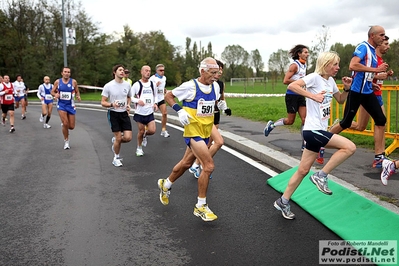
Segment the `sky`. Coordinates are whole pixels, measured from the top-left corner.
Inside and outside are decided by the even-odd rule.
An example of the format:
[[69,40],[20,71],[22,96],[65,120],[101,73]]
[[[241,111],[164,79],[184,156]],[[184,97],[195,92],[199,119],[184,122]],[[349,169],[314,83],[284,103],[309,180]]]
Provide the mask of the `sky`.
[[317,38],[321,33],[324,25],[328,30],[330,37],[328,43],[328,47],[338,42],[344,44],[351,44],[355,45],[367,39],[367,32],[370,25],[380,25],[384,27],[387,35],[392,40],[399,40],[399,0],[305,0],[263,1],[255,0],[235,1],[227,0],[194,2],[190,1],[174,0],[164,1],[156,0],[148,1],[128,0],[113,2],[106,0],[80,0],[86,12],[98,26],[101,32],[109,34],[118,33],[123,33],[123,26],[127,25],[135,32],[161,31],[173,46],[180,46],[184,50],[187,36],[198,45],[206,48],[211,41],[215,59],[221,59],[221,55],[227,45],[240,45],[249,53],[257,48],[267,69],[267,63],[271,54],[281,49],[289,50],[298,43],[311,47],[317,42]]

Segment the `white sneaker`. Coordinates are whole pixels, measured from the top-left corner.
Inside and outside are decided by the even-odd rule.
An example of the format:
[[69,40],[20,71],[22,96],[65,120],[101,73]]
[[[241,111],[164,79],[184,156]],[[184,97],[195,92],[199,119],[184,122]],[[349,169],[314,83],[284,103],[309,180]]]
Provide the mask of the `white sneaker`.
[[121,163],[122,159],[123,158],[114,158],[113,162],[111,163],[116,167],[118,167],[123,166],[122,161]]
[[114,150],[114,143],[116,139],[117,138],[113,137],[112,138],[111,140],[112,144],[111,148],[114,153],[115,153]]
[[146,135],[144,138],[143,136],[142,146],[145,147],[147,146],[148,142]]
[[43,124],[43,128],[47,129],[52,127],[48,124]]
[[169,131],[164,130],[163,131],[162,130],[160,135],[166,138],[171,136],[170,135],[168,132]]
[[64,150],[69,149],[70,149],[69,142],[69,140],[65,140],[64,143]]
[[44,118],[42,114],[41,113],[39,121],[42,122],[44,122]]
[[144,153],[142,149],[137,148],[136,151],[136,156],[139,157],[144,155]]

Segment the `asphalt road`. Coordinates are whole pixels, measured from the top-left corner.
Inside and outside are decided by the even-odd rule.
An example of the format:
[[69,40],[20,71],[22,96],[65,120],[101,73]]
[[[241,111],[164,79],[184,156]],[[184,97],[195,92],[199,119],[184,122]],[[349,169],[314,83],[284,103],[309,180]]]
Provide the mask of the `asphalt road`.
[[40,106],[28,106],[27,120],[19,120],[20,110],[16,111],[16,133],[8,133],[9,126],[0,127],[0,232],[0,265],[318,265],[319,240],[338,239],[340,238],[292,202],[292,210],[298,217],[294,220],[285,220],[272,204],[279,194],[265,183],[268,175],[239,158],[221,149],[215,157],[215,168],[208,192],[207,202],[219,219],[213,222],[204,222],[192,214],[197,195],[196,179],[187,171],[173,186],[169,206],[160,204],[157,183],[158,178],[166,178],[176,162],[180,160],[185,148],[181,131],[170,127],[171,138],[161,138],[159,123],[156,135],[150,137],[143,157],[135,157],[137,126],[133,124],[134,139],[130,143],[122,145],[123,167],[117,168],[112,165],[111,139],[112,135],[104,111],[79,109],[76,117],[77,123],[70,136],[70,150],[64,150],[59,117],[55,111],[50,122],[52,129],[43,129],[39,120]]

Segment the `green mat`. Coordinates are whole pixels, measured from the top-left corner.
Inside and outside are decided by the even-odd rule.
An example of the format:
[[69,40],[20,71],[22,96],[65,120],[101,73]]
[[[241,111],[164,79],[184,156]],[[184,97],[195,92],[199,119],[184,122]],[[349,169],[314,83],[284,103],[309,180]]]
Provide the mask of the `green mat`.
[[[334,182],[329,179],[329,188],[333,191],[333,195],[329,196],[322,193],[317,188],[308,178],[314,172],[310,172],[304,179],[293,195],[291,199],[344,240],[399,240],[399,216],[391,211],[365,198]],[[288,183],[288,181],[297,169],[295,166],[294,168],[268,179],[267,183],[276,190],[283,193]]]

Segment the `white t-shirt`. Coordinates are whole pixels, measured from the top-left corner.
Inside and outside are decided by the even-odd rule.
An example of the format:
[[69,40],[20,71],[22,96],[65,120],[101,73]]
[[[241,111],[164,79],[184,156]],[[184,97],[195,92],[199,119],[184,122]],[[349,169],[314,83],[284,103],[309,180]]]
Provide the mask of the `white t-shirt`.
[[140,86],[139,81],[137,81],[133,84],[132,89],[132,94],[136,96],[137,99],[134,100],[134,102],[138,102],[138,99],[142,100],[145,104],[144,106],[141,106],[137,104],[136,107],[135,114],[139,114],[145,116],[152,114],[154,111],[154,104],[158,102],[156,101],[157,97],[157,89],[155,84],[153,84],[153,90],[151,86],[151,81],[144,82],[140,80],[143,86],[140,96],[139,94]]
[[[153,75],[149,79],[151,82],[152,80],[154,85],[157,90],[157,102],[164,100],[164,92],[166,84],[166,77],[164,76],[162,76],[162,78],[157,77],[159,76]],[[155,85],[159,82],[160,82],[159,86],[157,86]]]
[[[193,80],[192,80],[185,82],[178,87],[172,90],[173,95],[180,101],[186,100],[189,101],[194,99],[196,92],[196,88],[195,84]],[[208,93],[211,91],[212,87],[211,85],[205,85],[201,83],[196,79],[197,82],[199,87],[204,93]],[[220,88],[217,82],[215,82],[217,81],[213,82],[216,98],[215,100],[220,98]]]
[[26,88],[24,82],[20,82],[16,81],[13,84],[14,88],[15,96],[21,97],[25,95],[25,90]]
[[314,94],[317,94],[325,90],[325,97],[323,102],[319,103],[311,99],[306,98],[306,117],[304,126],[303,130],[327,130],[331,109],[331,102],[334,94],[339,92],[338,88],[333,78],[331,77],[327,80],[322,77],[316,73],[312,73],[302,78],[306,85],[306,90]]
[[104,85],[103,90],[101,95],[107,97],[110,103],[114,103],[112,108],[108,108],[111,110],[117,112],[124,112],[126,111],[127,103],[127,99],[128,97],[132,98],[133,95],[131,89],[129,82],[123,80],[123,82],[119,83],[114,80],[111,81]]

